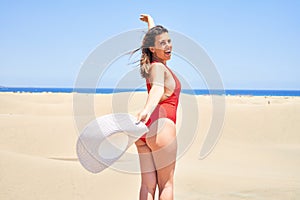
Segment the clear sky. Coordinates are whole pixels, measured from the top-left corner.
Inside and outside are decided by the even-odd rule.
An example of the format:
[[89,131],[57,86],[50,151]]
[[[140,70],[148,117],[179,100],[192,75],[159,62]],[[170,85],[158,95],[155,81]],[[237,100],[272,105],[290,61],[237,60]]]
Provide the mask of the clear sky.
[[[300,1],[284,0],[255,0],[251,1],[237,0],[226,0],[214,1],[190,0],[186,1],[178,0],[167,1],[151,0],[114,0],[106,1],[90,0],[86,1],[78,0],[35,1],[31,0],[22,1],[8,0],[0,0],[0,86],[67,87],[73,86],[81,66],[92,50],[109,38],[123,32],[138,28],[146,28],[146,25],[139,20],[139,13],[149,13],[154,17],[156,24],[162,24],[170,30],[177,31],[189,37],[202,46],[215,64],[226,89],[293,89],[300,90]],[[203,80],[196,77],[184,67],[179,67],[183,62],[170,63],[177,66],[177,73],[191,73],[192,87],[199,88],[203,87]],[[116,67],[115,74],[103,81],[103,85],[107,87],[112,86],[118,72]]]

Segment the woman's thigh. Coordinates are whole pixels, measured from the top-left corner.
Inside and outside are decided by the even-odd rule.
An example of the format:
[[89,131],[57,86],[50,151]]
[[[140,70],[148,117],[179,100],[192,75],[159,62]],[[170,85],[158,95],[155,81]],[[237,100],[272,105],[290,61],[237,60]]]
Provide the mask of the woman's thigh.
[[[150,127],[150,133],[148,134],[146,139],[147,143],[151,150],[156,170],[157,176],[157,180],[160,192],[160,195],[166,195],[170,198],[173,194],[173,180],[175,168],[176,160],[177,149],[176,130],[176,125],[170,119],[160,118],[156,124],[156,127]],[[151,131],[157,131],[157,133],[152,132]]]
[[154,123],[149,127],[149,133],[147,134],[146,141],[152,152],[153,159],[155,164],[156,170],[158,170],[173,164],[176,162],[177,145],[176,134],[176,126],[172,120],[165,118],[160,118]]
[[146,143],[141,140],[139,140],[134,144],[136,144],[137,150],[139,154],[140,168],[141,168],[142,178],[147,179],[155,179],[156,177],[156,170],[154,162],[153,157],[151,150]]

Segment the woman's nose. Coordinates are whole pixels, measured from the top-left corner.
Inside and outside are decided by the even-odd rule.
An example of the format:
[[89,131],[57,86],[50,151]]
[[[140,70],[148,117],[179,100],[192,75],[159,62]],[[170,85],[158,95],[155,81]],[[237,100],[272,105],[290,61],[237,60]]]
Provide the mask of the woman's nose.
[[171,42],[167,42],[166,44],[166,48],[172,48],[172,43]]

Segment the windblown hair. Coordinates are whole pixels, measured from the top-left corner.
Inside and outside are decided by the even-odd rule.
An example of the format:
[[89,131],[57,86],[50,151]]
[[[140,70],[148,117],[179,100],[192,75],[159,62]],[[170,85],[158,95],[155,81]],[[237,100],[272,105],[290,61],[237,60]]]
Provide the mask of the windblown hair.
[[166,32],[168,32],[168,30],[162,26],[160,25],[158,25],[154,27],[148,30],[148,31],[144,37],[143,39],[142,46],[134,51],[132,52],[134,53],[140,50],[141,50],[142,54],[140,60],[139,59],[140,67],[140,71],[141,75],[143,78],[147,78],[149,76],[149,72],[151,63],[153,60],[153,54],[150,50],[149,47],[154,47],[155,45],[155,40],[156,36]]

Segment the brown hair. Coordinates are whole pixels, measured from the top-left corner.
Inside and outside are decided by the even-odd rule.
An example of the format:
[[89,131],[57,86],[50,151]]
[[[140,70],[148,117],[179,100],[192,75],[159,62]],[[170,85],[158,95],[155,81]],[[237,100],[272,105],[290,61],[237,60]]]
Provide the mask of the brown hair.
[[134,50],[133,53],[134,53],[140,50],[143,52],[139,61],[140,65],[140,71],[141,75],[143,78],[147,78],[149,75],[149,71],[150,65],[153,60],[152,59],[153,56],[151,51],[150,51],[149,47],[154,47],[155,43],[155,40],[156,36],[166,32],[168,32],[168,30],[162,26],[160,25],[158,25],[148,30],[146,34],[143,39],[142,46],[138,49]]

